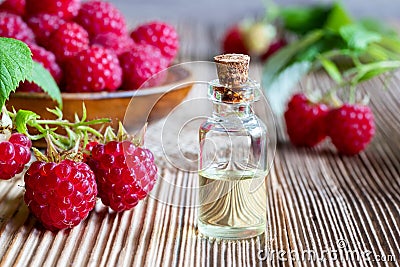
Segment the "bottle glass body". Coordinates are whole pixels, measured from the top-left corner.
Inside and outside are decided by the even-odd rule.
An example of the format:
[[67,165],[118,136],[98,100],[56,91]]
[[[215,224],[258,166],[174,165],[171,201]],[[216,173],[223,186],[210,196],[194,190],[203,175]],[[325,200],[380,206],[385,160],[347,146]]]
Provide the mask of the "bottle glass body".
[[264,232],[266,227],[266,209],[267,197],[265,180],[268,168],[267,153],[268,132],[264,123],[253,113],[252,104],[254,97],[250,97],[251,101],[239,101],[235,103],[227,103],[210,94],[213,102],[213,115],[200,126],[199,135],[200,146],[199,163],[199,200],[200,204],[198,221],[199,231],[205,236],[224,239],[242,239],[256,236]]

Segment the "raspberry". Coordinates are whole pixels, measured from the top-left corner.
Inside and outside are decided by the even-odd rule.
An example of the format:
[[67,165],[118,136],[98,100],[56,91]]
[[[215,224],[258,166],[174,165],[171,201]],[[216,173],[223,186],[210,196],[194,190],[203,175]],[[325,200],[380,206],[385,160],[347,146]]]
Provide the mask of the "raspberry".
[[17,174],[22,172],[24,167],[29,161],[31,156],[30,149],[32,144],[28,137],[22,134],[18,133],[13,133],[10,137],[8,141],[0,142],[0,179],[7,180],[12,178]]
[[108,50],[97,46],[94,46],[82,51],[65,63],[65,72],[68,77],[66,81],[66,91],[71,92],[87,92],[110,91],[114,91],[121,85],[122,79],[122,71],[117,56]]
[[64,62],[68,58],[73,56],[85,49],[88,48],[89,44],[88,34],[84,28],[77,24],[72,22],[67,22],[61,26],[51,34],[50,39],[52,40],[48,44],[47,48],[54,53],[56,57],[58,62]]
[[327,130],[332,142],[340,153],[347,155],[354,155],[365,149],[371,140],[375,133],[374,115],[368,106],[360,105],[354,105],[346,104],[338,108],[330,111],[326,120],[329,127]]
[[[32,55],[33,60],[42,64],[44,68],[48,70],[58,84],[59,84],[61,80],[62,72],[56,61],[54,54],[49,51],[45,50],[45,49],[34,44],[28,44],[29,48],[31,49]],[[42,92],[42,88],[34,83],[29,82],[25,81],[21,83],[17,89],[20,92]]]
[[39,14],[44,13],[49,14],[56,15],[61,18],[66,19],[70,19],[76,16],[80,7],[80,0],[39,0],[41,1],[35,0],[26,0],[26,12],[29,17]]
[[70,228],[77,225],[86,218],[88,214],[94,207],[96,202],[97,188],[94,175],[92,171],[87,164],[80,162],[76,162],[69,160],[63,160],[59,163],[51,162],[47,163],[39,161],[33,162],[27,171],[24,177],[26,191],[24,196],[24,200],[32,214],[42,223],[44,227],[52,231],[61,229]]
[[248,50],[245,46],[243,37],[240,29],[238,25],[236,25],[228,29],[223,38],[223,52],[226,53],[231,53],[248,54]]
[[36,42],[41,45],[46,47],[51,40],[49,40],[50,35],[56,30],[63,24],[66,22],[62,19],[55,15],[45,14],[39,14],[39,15],[32,17],[28,19],[27,23],[34,33],[35,35]]
[[89,34],[90,38],[94,38],[97,34],[113,33],[119,36],[127,35],[127,31],[125,19],[121,12],[110,3],[96,0],[83,3],[75,20],[87,30]]
[[174,27],[166,23],[155,21],[140,25],[135,29],[131,32],[131,38],[137,43],[146,43],[158,47],[163,55],[168,61],[168,65],[172,62],[176,55],[179,47],[178,35]]
[[128,52],[135,45],[133,40],[128,36],[127,35],[119,36],[114,33],[104,33],[106,34],[101,34],[97,35],[93,38],[92,43],[93,44],[99,45],[112,51],[118,55],[120,55],[125,52]]
[[266,52],[262,55],[261,56],[261,60],[265,61],[266,60],[271,56],[281,49],[287,45],[287,43],[285,39],[278,39],[274,41],[273,41]]
[[286,124],[287,132],[292,143],[298,146],[307,146],[311,147],[314,146],[326,138],[325,124],[324,120],[328,112],[328,107],[324,104],[310,102],[305,95],[300,93],[301,94],[295,94],[288,103],[288,107],[284,115]]
[[[133,89],[137,89],[145,82],[155,74],[165,69],[168,63],[164,58],[158,48],[151,45],[145,44],[137,44],[128,52],[124,53],[119,57],[121,66],[123,71],[123,88],[128,90]],[[164,78],[161,73],[161,76],[157,77],[141,87],[147,87],[154,86],[162,82]]]
[[0,36],[3,37],[14,38],[22,41],[28,43],[34,43],[34,35],[32,31],[28,26],[22,19],[22,18],[14,14],[9,13],[5,12],[0,12]]
[[4,11],[15,14],[20,16],[24,16],[25,12],[25,0],[4,0],[0,5],[0,11]]
[[104,204],[110,207],[117,212],[130,209],[137,205],[140,200],[146,197],[153,187],[157,176],[157,168],[154,162],[153,154],[147,149],[136,147],[132,142],[128,141],[116,142],[118,141],[109,141],[106,145],[98,144],[93,147],[88,163],[94,172],[98,186],[99,196]]

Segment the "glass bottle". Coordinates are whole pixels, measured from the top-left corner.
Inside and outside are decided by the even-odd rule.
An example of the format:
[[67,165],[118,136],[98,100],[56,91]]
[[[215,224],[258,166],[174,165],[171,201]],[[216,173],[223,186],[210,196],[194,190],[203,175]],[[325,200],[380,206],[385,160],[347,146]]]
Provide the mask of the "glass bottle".
[[213,103],[213,114],[200,126],[199,133],[200,150],[199,155],[199,202],[198,230],[204,236],[221,239],[241,239],[250,238],[263,233],[266,228],[266,209],[267,201],[265,181],[268,169],[267,154],[267,145],[268,135],[266,125],[253,113],[253,102],[258,100],[259,84],[248,78],[248,67],[250,58],[246,55],[228,54],[215,57],[217,67],[218,79],[209,82],[209,98]]

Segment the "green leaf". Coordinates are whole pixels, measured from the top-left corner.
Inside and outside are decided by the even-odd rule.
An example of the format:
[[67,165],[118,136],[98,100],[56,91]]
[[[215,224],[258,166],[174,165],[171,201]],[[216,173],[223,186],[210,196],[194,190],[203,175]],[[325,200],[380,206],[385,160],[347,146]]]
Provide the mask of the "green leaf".
[[285,29],[300,34],[305,34],[313,30],[322,28],[326,22],[328,15],[332,9],[332,5],[314,5],[316,6],[306,7],[296,6],[292,7],[288,7],[281,10],[281,16]]
[[370,43],[377,42],[381,40],[381,35],[375,32],[369,31],[365,29],[362,25],[357,24],[353,24],[351,25],[345,26],[341,28],[339,32],[342,37],[346,42],[350,49],[351,48],[357,50],[365,50],[368,46]]
[[332,31],[337,32],[344,26],[349,25],[353,23],[353,19],[351,17],[345,9],[340,3],[335,3],[332,8],[331,12],[329,13],[328,17],[324,26],[325,29],[328,29]]
[[359,24],[365,29],[369,31],[375,32],[385,36],[398,38],[398,34],[396,30],[381,21],[374,19],[366,18],[358,21]]
[[14,39],[8,38],[0,38],[0,108],[3,107],[11,92],[15,90],[20,82],[26,79],[30,73],[32,69],[32,59],[31,52],[26,44],[20,41]]
[[44,92],[45,92],[54,100],[59,104],[60,108],[62,108],[62,98],[59,87],[58,88],[57,84],[51,75],[40,63],[34,62],[33,65],[33,69],[30,77],[27,78],[27,80],[36,84],[41,87]]
[[28,135],[29,134],[28,132],[27,125],[28,125],[33,121],[39,118],[40,118],[40,116],[34,112],[28,110],[24,110],[20,109],[22,110],[18,110],[17,114],[16,114],[14,122],[17,130],[20,134],[21,133]]
[[302,51],[306,49],[319,40],[320,40],[323,35],[323,31],[317,30],[308,34],[301,39],[297,41],[292,43],[281,49],[278,52],[271,56],[265,64],[263,70],[263,84],[267,86],[273,83],[275,79],[283,69],[293,62],[295,57]]
[[310,70],[313,63],[305,61],[306,62],[298,62],[286,68],[282,71],[277,76],[272,82],[264,83],[263,81],[263,88],[271,106],[271,107],[275,114],[282,115],[284,111],[285,106],[295,86]]
[[319,56],[318,58],[321,64],[330,77],[337,83],[339,84],[343,81],[342,76],[338,68],[334,62],[329,59],[322,56]]

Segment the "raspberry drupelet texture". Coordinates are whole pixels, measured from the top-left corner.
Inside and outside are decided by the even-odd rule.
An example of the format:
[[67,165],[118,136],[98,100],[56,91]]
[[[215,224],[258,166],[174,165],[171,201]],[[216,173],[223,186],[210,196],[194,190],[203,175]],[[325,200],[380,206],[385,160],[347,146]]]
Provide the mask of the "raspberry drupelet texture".
[[123,72],[123,88],[127,90],[138,89],[141,85],[143,89],[145,87],[155,86],[163,82],[164,77],[162,73],[153,79],[146,84],[142,84],[154,75],[159,72],[165,69],[168,63],[162,55],[158,48],[148,44],[137,44],[129,51],[124,53],[119,56],[120,64],[122,68]]
[[301,94],[295,94],[288,103],[288,107],[284,115],[288,135],[292,143],[297,146],[306,146],[310,147],[314,146],[326,138],[325,118],[328,113],[328,108],[325,104],[313,103],[307,99],[306,95],[299,93]]
[[92,147],[91,156],[87,160],[89,166],[93,169],[95,174],[99,192],[99,196],[104,204],[110,207],[117,212],[131,209],[138,204],[141,199],[145,198],[153,187],[157,177],[157,168],[154,162],[153,154],[147,149],[137,147],[129,141],[124,141],[120,142],[112,141],[104,145],[98,144]]
[[27,23],[34,33],[35,35],[35,39],[38,44],[45,47],[48,47],[50,42],[52,42],[51,38],[50,40],[50,35],[62,25],[66,22],[66,21],[62,19],[55,15],[47,14],[39,14],[37,15],[32,17],[27,20]]
[[178,34],[173,26],[166,23],[157,21],[151,22],[139,25],[138,27],[131,32],[131,38],[137,43],[146,43],[154,46],[159,48],[162,54],[167,60],[169,65],[174,59],[177,54],[179,46]]
[[69,160],[63,160],[59,163],[51,162],[47,163],[39,161],[33,162],[27,171],[24,177],[26,191],[24,196],[24,200],[32,214],[42,223],[45,228],[53,231],[67,228],[71,228],[77,225],[88,216],[88,214],[94,207],[96,202],[97,190],[94,174],[87,164],[80,162],[76,162]]
[[65,79],[66,91],[71,92],[89,92],[110,91],[114,91],[121,86],[122,78],[122,71],[117,56],[112,52],[99,46],[91,46],[91,47],[80,52],[76,55],[65,62],[65,66],[64,70],[69,76]]
[[94,44],[99,45],[112,51],[117,55],[121,55],[121,54],[129,51],[133,48],[135,44],[133,40],[127,35],[124,35],[120,36],[114,33],[104,33],[106,34],[101,34],[97,35],[93,38],[91,43]]
[[25,12],[25,0],[5,0],[1,3],[0,4],[0,11],[4,11],[15,14],[20,16],[24,16]]
[[80,0],[39,0],[41,1],[35,0],[26,0],[26,14],[30,17],[41,13],[45,14],[49,14],[56,15],[63,19],[71,19],[77,15],[80,7]]
[[75,20],[87,30],[91,39],[98,35],[98,34],[113,33],[119,36],[126,35],[127,33],[127,29],[125,19],[121,12],[115,7],[111,3],[97,0],[94,0],[83,3]]
[[46,48],[54,53],[56,57],[57,61],[62,63],[69,58],[72,57],[81,51],[87,49],[89,46],[89,41],[88,34],[84,28],[77,24],[72,22],[67,22],[61,26],[50,35],[51,41],[52,42],[48,42]]
[[346,104],[338,108],[330,111],[327,117],[327,125],[330,125],[327,129],[328,134],[330,137],[332,142],[340,153],[347,155],[354,155],[365,149],[368,144],[369,144],[375,133],[375,126],[373,113],[368,106],[358,104],[354,105]]
[[6,12],[0,12],[0,37],[4,37],[13,38],[20,40],[27,43],[34,43],[35,41],[34,35],[32,31],[28,26],[22,19],[22,18],[17,15]]
[[25,166],[29,161],[31,157],[30,149],[32,144],[29,138],[22,134],[18,133],[13,133],[7,141],[0,142],[0,179],[5,180],[11,179],[13,177],[17,174],[22,172]]

